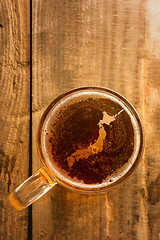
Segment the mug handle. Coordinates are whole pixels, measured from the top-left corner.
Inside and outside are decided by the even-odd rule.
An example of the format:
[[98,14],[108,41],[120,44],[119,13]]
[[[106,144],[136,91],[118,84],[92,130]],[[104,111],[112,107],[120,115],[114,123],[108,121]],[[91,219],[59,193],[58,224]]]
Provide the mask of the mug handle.
[[42,196],[54,186],[58,183],[53,179],[50,178],[50,177],[44,168],[43,167],[40,169],[34,174],[25,181],[10,194],[9,199],[11,203],[17,210],[21,210],[27,207],[38,199]]

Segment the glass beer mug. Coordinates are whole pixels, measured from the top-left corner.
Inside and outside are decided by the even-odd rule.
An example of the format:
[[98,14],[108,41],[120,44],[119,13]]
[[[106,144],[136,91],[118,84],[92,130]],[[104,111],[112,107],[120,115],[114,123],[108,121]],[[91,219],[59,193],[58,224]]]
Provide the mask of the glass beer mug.
[[80,87],[72,90],[60,96],[53,101],[46,110],[41,118],[38,130],[37,144],[39,154],[43,167],[24,182],[11,193],[9,198],[12,205],[19,210],[27,207],[43,195],[57,184],[77,192],[84,193],[102,193],[117,185],[124,180],[134,171],[140,160],[143,151],[144,141],[144,136],[141,121],[135,109],[123,96],[112,90],[101,87]]

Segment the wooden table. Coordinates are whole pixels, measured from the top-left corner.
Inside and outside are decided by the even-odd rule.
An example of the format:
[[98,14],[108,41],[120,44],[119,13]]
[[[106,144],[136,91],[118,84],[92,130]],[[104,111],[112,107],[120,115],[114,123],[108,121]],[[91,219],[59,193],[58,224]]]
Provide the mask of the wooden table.
[[[0,109],[0,220],[0,239],[67,240],[121,240],[125,239],[140,240],[160,240],[160,114],[160,0],[51,0],[3,0],[0,4]],[[85,85],[95,85],[107,87],[117,91],[126,97],[136,108],[143,122],[145,133],[145,151],[141,163],[134,174],[117,188],[112,190],[104,195],[96,196],[89,196],[77,194],[58,186],[53,189],[29,208],[20,212],[16,210],[10,205],[8,197],[11,192],[33,172],[37,171],[42,165],[37,154],[36,143],[37,127],[43,112],[50,102],[60,94],[65,92],[72,88]]]

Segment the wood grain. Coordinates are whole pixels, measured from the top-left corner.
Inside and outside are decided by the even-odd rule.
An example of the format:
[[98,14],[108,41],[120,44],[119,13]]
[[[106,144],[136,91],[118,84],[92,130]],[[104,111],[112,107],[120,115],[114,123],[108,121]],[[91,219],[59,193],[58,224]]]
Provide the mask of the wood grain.
[[29,56],[30,58],[30,22],[29,17],[30,11],[29,6],[29,2],[20,0],[10,1],[0,1],[0,81],[0,88],[1,92],[0,97],[0,163],[0,239],[4,240],[13,239],[27,239],[28,227],[28,211],[27,209],[22,212],[19,212],[13,208],[9,202],[9,194],[23,181],[28,177],[29,157],[29,120],[30,112],[29,114],[30,105],[29,101],[30,97],[29,83],[30,69]]
[[125,182],[105,195],[95,196],[86,196],[71,192],[61,187],[57,186],[46,195],[33,205],[33,239],[54,239],[63,240],[70,239],[83,240],[97,239],[104,240],[137,239],[160,240],[160,217],[159,213],[160,201],[160,193],[159,186],[160,180],[159,169],[160,165],[159,124],[159,115],[160,97],[159,92],[160,46],[159,42],[160,16],[158,9],[158,1],[129,0],[101,1],[85,0],[67,1],[33,0],[33,127],[33,171],[37,170],[41,165],[36,148],[36,138],[38,122],[44,110],[52,100],[60,94],[74,87],[85,85],[98,85],[111,88],[124,95],[136,108],[143,122],[146,138],[145,152],[141,164],[133,175]]

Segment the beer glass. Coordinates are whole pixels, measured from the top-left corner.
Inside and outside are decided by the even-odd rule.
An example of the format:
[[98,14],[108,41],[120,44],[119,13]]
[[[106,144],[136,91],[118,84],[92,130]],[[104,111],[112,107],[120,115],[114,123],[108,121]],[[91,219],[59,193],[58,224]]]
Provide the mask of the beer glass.
[[[68,189],[81,193],[90,194],[94,193],[95,194],[103,193],[116,186],[127,178],[133,172],[140,161],[143,150],[144,142],[144,135],[141,121],[134,107],[122,96],[113,90],[101,87],[90,86],[73,89],[56,98],[48,107],[45,111],[40,121],[38,130],[37,143],[38,151],[43,167],[30,177],[12,192],[9,197],[12,205],[19,210],[21,210],[27,207],[43,195],[57,184],[59,184]],[[80,158],[81,157],[77,157],[80,152],[82,160],[84,154],[88,156],[92,155],[93,161],[97,154],[103,153],[103,142],[107,137],[106,129],[115,123],[119,116],[125,112],[129,118],[133,129],[133,150],[126,162],[122,167],[118,167],[115,171],[110,168],[111,174],[106,175],[106,178],[96,182],[87,182],[87,178],[84,181],[74,174],[74,178],[70,175],[56,163],[52,149],[49,154],[50,143],[47,136],[52,127],[54,128],[53,123],[55,120],[61,126],[62,117],[58,117],[62,110],[69,111],[76,108],[78,114],[78,107],[80,102],[83,102],[86,110],[89,109],[87,105],[91,98],[93,102],[92,106],[94,109],[94,102],[99,101],[108,101],[107,104],[112,103],[120,109],[116,114],[112,114],[112,106],[108,106],[110,110],[110,114],[108,114],[103,111],[103,116],[99,121],[98,125],[99,131],[99,137],[86,148],[77,150],[68,158],[68,162],[67,169],[71,169],[74,163],[70,160],[76,159],[76,165]],[[122,155],[121,148],[118,152],[119,156],[125,155],[125,151]],[[101,142],[100,138],[100,133],[104,140]],[[88,172],[86,176],[90,177],[90,172]],[[108,127],[105,122],[108,121]],[[102,169],[100,173],[103,173],[103,167]],[[68,112],[68,116],[72,114]],[[92,114],[92,118],[94,118],[94,114]],[[76,106],[71,108],[70,106]],[[96,111],[95,116],[96,118]]]

